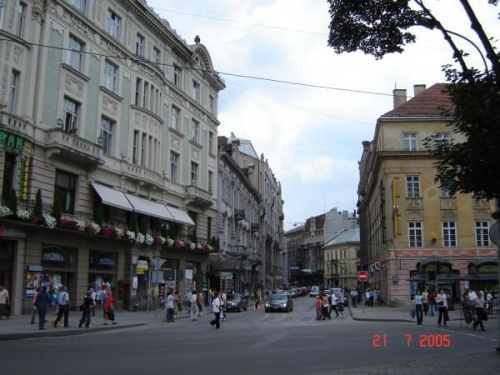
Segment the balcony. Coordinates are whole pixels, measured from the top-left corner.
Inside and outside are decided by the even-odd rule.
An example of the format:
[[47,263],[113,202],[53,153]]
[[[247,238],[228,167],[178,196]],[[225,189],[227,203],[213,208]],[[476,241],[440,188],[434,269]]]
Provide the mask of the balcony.
[[185,204],[198,207],[204,209],[211,207],[214,203],[212,196],[210,193],[197,187],[194,185],[187,185],[186,188],[186,193]]
[[148,184],[152,187],[155,186],[161,186],[163,182],[162,176],[158,173],[143,166],[132,164],[123,161],[120,167],[122,175],[141,184],[141,185]]
[[33,139],[34,137],[34,129],[33,125],[19,117],[12,115],[8,113],[2,112],[0,115],[0,125],[7,127],[8,131],[13,131],[26,137]]
[[46,136],[46,156],[49,158],[58,158],[73,161],[83,165],[92,166],[96,166],[103,163],[100,156],[102,147],[79,136],[75,132],[70,133],[64,132],[62,128],[54,128],[47,131]]

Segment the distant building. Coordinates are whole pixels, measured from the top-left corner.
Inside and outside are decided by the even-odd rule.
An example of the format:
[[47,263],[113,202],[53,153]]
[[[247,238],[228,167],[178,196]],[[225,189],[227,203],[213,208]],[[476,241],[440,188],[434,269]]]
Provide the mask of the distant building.
[[395,108],[378,119],[373,141],[363,141],[363,153],[359,163],[360,181],[358,189],[361,238],[361,267],[370,272],[369,285],[382,290],[383,299],[393,304],[405,304],[417,290],[437,290],[443,288],[453,301],[458,301],[464,288],[470,287],[485,290],[492,289],[498,282],[497,248],[490,243],[488,232],[492,223],[491,214],[494,210],[493,202],[478,200],[468,194],[452,195],[435,181],[434,159],[424,146],[423,141],[428,136],[438,134],[443,142],[462,139],[460,135],[451,133],[448,125],[452,119],[442,114],[444,109],[451,108],[451,101],[443,91],[444,85],[437,84],[427,89],[422,85],[416,85],[413,99],[406,101],[406,90],[394,90]]

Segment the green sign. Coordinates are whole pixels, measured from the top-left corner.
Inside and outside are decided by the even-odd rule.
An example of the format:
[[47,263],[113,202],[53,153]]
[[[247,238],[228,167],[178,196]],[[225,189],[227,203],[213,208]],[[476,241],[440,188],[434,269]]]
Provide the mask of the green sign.
[[22,151],[24,146],[24,138],[13,134],[9,134],[2,131],[0,131],[0,142],[4,142],[5,143],[7,147],[11,147],[19,150]]

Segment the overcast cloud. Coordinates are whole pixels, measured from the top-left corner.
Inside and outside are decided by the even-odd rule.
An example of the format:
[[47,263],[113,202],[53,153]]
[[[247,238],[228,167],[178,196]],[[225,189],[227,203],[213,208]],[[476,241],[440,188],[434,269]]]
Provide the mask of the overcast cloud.
[[[190,44],[194,43],[194,36],[199,35],[202,43],[208,48],[215,68],[219,72],[253,76],[383,94],[383,95],[305,87],[242,78],[221,74],[228,87],[219,95],[219,135],[229,136],[232,131],[237,137],[251,140],[257,152],[267,158],[277,178],[281,183],[285,202],[285,229],[334,207],[340,210],[354,210],[359,179],[358,164],[362,151],[361,141],[372,140],[377,119],[392,108],[392,91],[395,87],[409,90],[407,95],[412,96],[414,84],[426,84],[428,88],[435,83],[445,81],[441,66],[453,62],[451,51],[438,31],[417,30],[417,43],[408,47],[403,54],[390,55],[379,61],[360,52],[337,55],[327,45],[329,16],[327,0],[182,0],[148,0],[149,4]],[[458,2],[429,0],[426,5],[438,14],[439,18],[447,29],[458,32],[476,41],[469,29],[469,24]],[[472,2],[488,35],[500,36],[500,21],[496,18],[500,9],[488,5],[486,0]],[[467,60],[479,69],[483,66],[478,53],[468,43],[457,38],[456,43],[471,54]]]

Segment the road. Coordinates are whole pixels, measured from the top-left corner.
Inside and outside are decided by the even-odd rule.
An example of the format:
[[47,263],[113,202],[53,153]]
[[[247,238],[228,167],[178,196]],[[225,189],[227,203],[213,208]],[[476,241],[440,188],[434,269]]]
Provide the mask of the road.
[[[346,317],[329,321],[316,321],[312,298],[302,297],[295,300],[294,312],[288,313],[267,313],[250,310],[246,312],[228,314],[228,319],[221,323],[222,329],[217,331],[208,324],[213,314],[203,315],[199,321],[191,322],[189,318],[179,319],[173,324],[156,323],[141,327],[66,337],[18,340],[0,343],[0,373],[10,375],[34,373],[56,375],[100,373],[125,375],[150,374],[224,375],[234,373],[240,375],[300,375],[350,373],[369,373],[353,370],[367,368],[373,374],[375,368],[392,368],[396,362],[399,366],[419,366],[423,363],[434,363],[434,367],[477,353],[491,353],[495,332],[476,332],[462,328],[439,329],[433,322],[419,326],[410,323],[370,322],[354,321],[345,313]],[[492,361],[498,360],[500,356],[493,356]],[[475,370],[467,374],[481,374]]]

